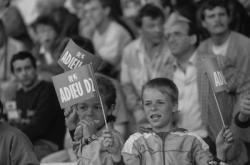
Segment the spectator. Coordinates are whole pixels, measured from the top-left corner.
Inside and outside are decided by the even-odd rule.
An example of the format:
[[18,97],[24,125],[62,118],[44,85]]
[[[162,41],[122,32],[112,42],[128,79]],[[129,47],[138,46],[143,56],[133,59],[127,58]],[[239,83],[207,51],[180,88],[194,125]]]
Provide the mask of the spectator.
[[241,86],[249,79],[248,72],[250,68],[249,54],[250,50],[248,45],[250,44],[250,40],[246,37],[236,32],[230,30],[229,27],[230,20],[229,15],[229,9],[227,8],[226,1],[222,0],[216,1],[218,0],[209,0],[204,2],[202,6],[201,13],[202,23],[203,27],[207,29],[210,34],[210,38],[206,40],[200,45],[199,50],[200,52],[214,54],[223,56],[227,59],[227,63],[225,65],[223,69],[231,69],[232,71],[230,75],[225,75],[227,79],[230,90],[239,94]]
[[85,12],[87,19],[92,21],[94,28],[92,39],[95,49],[97,54],[100,55],[103,60],[107,62],[107,63],[110,68],[110,75],[115,78],[119,75],[120,69],[120,64],[122,56],[122,50],[132,39],[129,32],[120,24],[113,18],[112,1],[110,0],[87,0],[82,4],[84,4],[83,9]]
[[59,48],[63,38],[59,38],[59,34],[58,32],[60,31],[58,25],[52,17],[48,16],[40,16],[35,22],[33,25],[35,31],[37,35],[37,39],[38,43],[35,47],[33,51],[35,56],[38,60],[38,70],[41,74],[43,73],[48,74],[48,78],[49,78],[53,75],[57,74],[62,73],[63,70],[61,68],[57,63],[57,61],[62,53],[59,50]]
[[113,111],[115,106],[116,95],[116,91],[115,87],[111,81],[105,77],[98,75],[96,77],[97,83],[101,98],[103,99],[103,105],[105,114],[107,118],[108,127],[109,129],[106,128],[102,111],[102,106],[101,106],[99,98],[92,98],[81,103],[76,104],[72,108],[65,111],[66,121],[68,127],[71,132],[72,137],[74,141],[74,149],[79,159],[79,164],[98,165],[111,165],[117,163],[121,161],[121,150],[123,143],[122,139],[120,135],[117,131],[113,130],[113,123],[115,119],[113,115]]
[[[39,165],[39,163],[33,150],[33,146],[29,140],[22,132],[17,129],[10,126],[4,123],[0,122],[0,143],[1,141],[0,148],[0,164],[5,165]],[[0,102],[0,114],[2,113],[3,109],[3,105],[1,101]]]
[[12,6],[8,8],[2,17],[3,22],[6,29],[6,32],[8,36],[16,40],[25,50],[29,51],[34,47],[33,42],[30,36],[29,35],[28,30],[21,14],[17,8],[13,6]]
[[[196,48],[198,44],[198,35],[192,22],[181,19],[182,20],[176,20],[169,29],[169,33],[167,37],[170,49],[176,60],[173,65],[173,72],[171,76],[173,80],[177,85],[180,92],[179,105],[178,107],[180,112],[178,113],[176,123],[178,127],[181,127],[197,134],[204,139],[210,147],[210,151],[215,155],[215,139],[219,132],[222,126],[219,111],[214,96],[213,91],[209,82],[203,62],[203,59],[214,57],[209,54],[204,54],[197,52]],[[221,112],[226,125],[232,125],[232,119],[234,103],[233,102],[234,96],[226,91],[221,92],[216,94],[220,107]],[[242,142],[237,137],[231,151],[227,155],[227,159],[231,162],[240,164],[245,161],[244,156],[246,160],[245,148]],[[237,151],[239,152],[232,152]]]
[[[151,80],[144,85],[142,91],[142,104],[147,117],[147,119],[152,127],[152,129],[141,129],[141,131],[134,134],[127,140],[122,151],[123,158],[126,165],[140,165],[163,164],[190,164],[205,165],[212,164],[213,156],[209,153],[207,144],[199,137],[180,128],[176,128],[174,125],[174,117],[178,112],[178,90],[175,84],[171,80],[164,78],[157,78]],[[223,155],[230,147],[233,139],[230,130],[222,130],[217,139],[218,150],[217,158],[224,162],[225,160]]]
[[122,62],[121,73],[121,82],[126,99],[126,103],[128,107],[132,112],[137,124],[139,125],[147,123],[145,117],[144,113],[141,106],[140,95],[142,85],[149,80],[156,77],[166,77],[168,71],[168,66],[171,62],[171,55],[168,46],[164,40],[163,31],[164,15],[161,9],[151,4],[147,4],[140,10],[138,15],[137,22],[141,32],[140,37],[134,41],[129,44],[124,50]]
[[54,88],[52,84],[43,80],[39,80],[36,68],[36,61],[34,57],[28,52],[19,52],[12,57],[11,62],[11,70],[14,74],[21,85],[21,88],[17,91],[16,95],[16,99],[17,109],[21,111],[20,117],[14,124],[22,130],[29,138],[32,142],[34,146],[35,151],[39,160],[43,157],[62,148],[63,144],[64,137],[65,131],[65,126],[63,112],[60,108],[55,92]]

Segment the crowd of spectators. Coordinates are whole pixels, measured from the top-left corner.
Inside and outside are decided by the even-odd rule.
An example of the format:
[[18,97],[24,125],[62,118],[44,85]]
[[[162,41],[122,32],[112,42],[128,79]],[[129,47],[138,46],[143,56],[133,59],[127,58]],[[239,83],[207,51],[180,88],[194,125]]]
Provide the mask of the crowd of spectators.
[[[153,164],[163,161],[167,163],[188,163],[180,160],[190,160],[189,164],[202,164],[206,161],[212,163],[209,157],[216,157],[217,162],[225,162],[231,165],[248,165],[250,160],[250,9],[248,1],[240,0],[31,0],[0,0],[0,101],[0,164],[35,164],[42,163],[46,164],[74,162],[78,161],[82,164]],[[100,110],[95,100],[89,100],[61,110],[52,82],[52,77],[64,72],[57,62],[70,38],[82,48],[103,60],[97,71],[97,83],[105,102],[107,106],[106,113],[110,130],[105,130],[104,123],[100,118],[99,113],[90,115],[85,112],[84,108]],[[203,61],[211,58],[215,58],[227,82],[227,88],[219,93],[213,92]],[[166,107],[175,113],[169,119],[160,111],[162,104],[166,104],[164,98],[172,108]],[[99,146],[95,137],[91,135],[90,141],[86,134],[99,134],[105,143]],[[191,150],[187,155],[172,153],[172,150]],[[160,141],[170,141],[162,150],[156,147]],[[170,152],[164,158],[151,152]],[[96,123],[87,117],[96,115],[100,121]],[[167,125],[164,129],[158,129],[157,121]],[[183,130],[175,130],[174,127],[187,129],[190,134]],[[88,127],[91,131],[80,131]],[[202,150],[208,150],[208,154],[204,154]],[[170,135],[165,134],[160,134],[167,131]],[[99,148],[101,153],[95,153]],[[87,137],[88,141],[81,141]]]

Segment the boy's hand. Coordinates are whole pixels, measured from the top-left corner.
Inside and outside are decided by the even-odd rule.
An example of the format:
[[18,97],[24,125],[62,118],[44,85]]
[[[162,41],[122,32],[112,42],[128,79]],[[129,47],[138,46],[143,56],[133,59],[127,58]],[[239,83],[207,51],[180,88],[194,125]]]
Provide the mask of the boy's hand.
[[216,141],[217,156],[220,160],[225,161],[226,157],[226,154],[228,150],[232,145],[233,141],[234,141],[232,132],[231,131],[229,128],[222,128],[222,129],[217,136]]
[[103,130],[102,135],[103,140],[102,143],[104,148],[108,150],[111,148],[112,148],[112,147],[114,143],[114,139],[112,133],[108,130]]
[[99,122],[88,117],[86,117],[77,124],[77,127],[75,131],[74,138],[75,140],[79,140],[83,138],[86,139],[90,137],[95,133],[96,133],[97,130],[96,125]]
[[118,162],[121,160],[121,147],[120,149],[117,141],[115,141],[114,135],[110,131],[106,129],[107,130],[103,130],[102,137],[101,136],[102,140],[102,150],[106,150],[111,154],[113,161]]
[[243,122],[248,120],[250,116],[250,94],[247,94],[243,96],[240,98],[240,113],[239,117],[240,121],[244,121]]
[[67,126],[70,131],[76,129],[76,128],[78,121],[78,117],[76,113],[75,107],[73,105],[72,107],[68,107],[64,109],[64,113],[66,126]]

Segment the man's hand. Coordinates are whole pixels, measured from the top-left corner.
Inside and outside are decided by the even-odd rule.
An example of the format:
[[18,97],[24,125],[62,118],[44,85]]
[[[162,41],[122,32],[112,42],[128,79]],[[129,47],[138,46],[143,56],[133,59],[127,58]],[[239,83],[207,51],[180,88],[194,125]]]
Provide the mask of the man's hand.
[[243,122],[247,121],[250,117],[250,94],[245,94],[247,95],[243,95],[240,99],[240,109],[239,120]]
[[228,128],[222,128],[222,129],[219,133],[216,138],[216,144],[217,154],[217,158],[218,158],[223,161],[227,160],[226,159],[226,154],[228,150],[231,147],[234,140],[233,135],[230,129]]

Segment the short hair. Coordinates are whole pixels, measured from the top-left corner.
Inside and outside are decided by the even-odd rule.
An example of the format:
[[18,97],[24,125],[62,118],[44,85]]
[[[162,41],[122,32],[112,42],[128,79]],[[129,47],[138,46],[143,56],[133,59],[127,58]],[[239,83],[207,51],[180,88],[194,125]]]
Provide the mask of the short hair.
[[141,27],[142,25],[142,21],[143,17],[150,17],[154,19],[161,18],[162,18],[163,22],[165,18],[163,11],[158,7],[152,4],[148,3],[149,4],[144,5],[139,11],[137,16],[135,22],[138,27]]
[[149,81],[145,84],[143,85],[142,90],[141,97],[143,102],[143,94],[145,90],[146,89],[150,88],[157,89],[164,94],[167,94],[171,99],[174,104],[178,104],[178,89],[175,83],[171,80],[167,78],[156,78]]
[[200,10],[201,18],[201,20],[204,20],[205,16],[205,10],[211,10],[215,8],[216,7],[220,7],[225,9],[229,17],[230,15],[230,10],[228,6],[227,0],[204,0],[201,4],[201,6],[199,10]]
[[29,59],[30,59],[32,65],[35,69],[37,68],[36,61],[35,57],[29,52],[27,51],[21,51],[13,55],[13,57],[11,59],[11,72],[14,73],[14,68],[13,63],[18,60],[23,60],[28,58]]
[[97,73],[95,75],[98,88],[100,94],[103,98],[106,104],[109,109],[116,104],[116,89],[114,84],[111,79],[104,75]]
[[52,27],[55,31],[56,32],[58,33],[60,29],[59,29],[58,25],[55,20],[51,17],[47,15],[42,15],[38,17],[32,25],[32,26],[35,30],[36,31],[37,26],[42,25],[46,25]]

